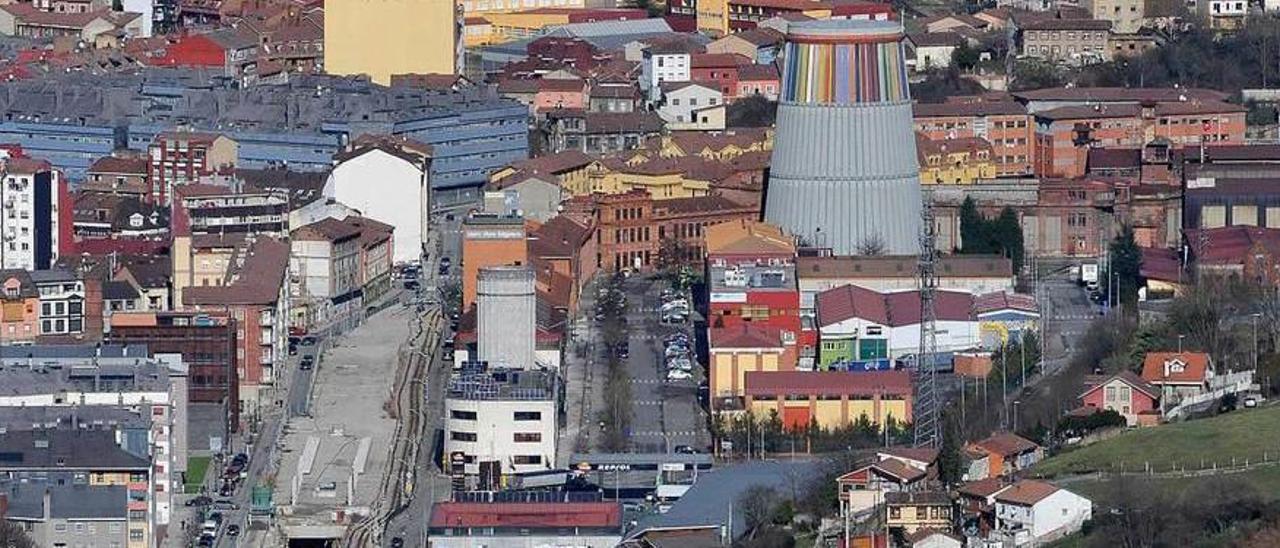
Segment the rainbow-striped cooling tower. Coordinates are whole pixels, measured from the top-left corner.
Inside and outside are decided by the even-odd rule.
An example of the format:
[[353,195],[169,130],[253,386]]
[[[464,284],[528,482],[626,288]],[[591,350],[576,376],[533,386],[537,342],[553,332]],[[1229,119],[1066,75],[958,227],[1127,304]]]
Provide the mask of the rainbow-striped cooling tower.
[[888,254],[914,254],[918,252],[922,204],[901,24],[889,21],[826,20],[791,24],[784,52],[784,73],[765,209],[765,221],[781,226],[815,246],[831,248],[835,254],[853,254],[874,242]]

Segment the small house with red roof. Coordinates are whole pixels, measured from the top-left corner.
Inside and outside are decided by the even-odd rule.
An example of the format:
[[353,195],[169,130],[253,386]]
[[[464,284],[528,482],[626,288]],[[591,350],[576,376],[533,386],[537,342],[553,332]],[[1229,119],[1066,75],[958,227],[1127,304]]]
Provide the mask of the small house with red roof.
[[1160,414],[1159,409],[1160,392],[1158,388],[1130,371],[1123,372],[1095,381],[1086,381],[1086,387],[1079,397],[1084,407],[1095,411],[1108,410],[1115,411],[1125,418],[1129,426],[1148,426],[1158,423]]
[[1163,405],[1172,407],[1185,398],[1196,396],[1208,390],[1208,385],[1214,374],[1211,358],[1206,352],[1148,352],[1144,358],[1141,377],[1143,381],[1151,384],[1159,391]]
[[877,459],[884,461],[893,460],[910,467],[924,471],[930,478],[937,477],[937,464],[939,453],[937,448],[923,447],[892,446],[881,449],[876,454]]
[[925,488],[927,477],[926,472],[893,459],[887,459],[865,465],[838,477],[836,481],[842,516],[847,514],[858,515],[871,510],[884,502],[886,493],[893,492],[919,491]]
[[985,439],[968,444],[965,448],[976,453],[984,453],[988,456],[989,470],[987,477],[1007,476],[1031,466],[1043,459],[1043,449],[1037,444],[1010,432],[998,432]]

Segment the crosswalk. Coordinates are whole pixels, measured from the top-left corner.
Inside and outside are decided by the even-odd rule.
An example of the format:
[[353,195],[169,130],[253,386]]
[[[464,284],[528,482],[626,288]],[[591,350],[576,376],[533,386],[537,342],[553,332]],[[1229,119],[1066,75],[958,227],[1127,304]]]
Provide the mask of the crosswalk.
[[1100,316],[1090,313],[1082,313],[1080,314],[1070,314],[1056,315],[1050,319],[1052,321],[1092,320]]
[[655,385],[662,384],[680,384],[684,383],[688,384],[692,384],[693,380],[675,381],[667,381],[660,379],[647,379],[631,378],[631,384]]
[[637,406],[660,406],[664,403],[660,401],[650,401],[641,400],[633,402]]
[[660,438],[681,437],[697,437],[702,433],[695,430],[689,431],[671,431],[667,432],[655,431],[638,431],[630,433],[632,437],[656,437]]

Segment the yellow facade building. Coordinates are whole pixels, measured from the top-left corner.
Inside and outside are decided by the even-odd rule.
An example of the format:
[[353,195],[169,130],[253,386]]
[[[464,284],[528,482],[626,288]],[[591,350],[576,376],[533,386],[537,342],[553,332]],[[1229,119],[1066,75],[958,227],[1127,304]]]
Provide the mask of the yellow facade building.
[[744,377],[745,407],[756,416],[768,416],[775,411],[786,429],[804,428],[815,422],[822,428],[833,429],[856,423],[863,415],[875,425],[882,425],[891,420],[900,425],[910,423],[912,419],[912,387],[908,372],[902,371],[791,371],[769,372],[748,372]]
[[980,180],[993,179],[997,176],[997,168],[990,143],[980,138],[931,139],[917,134],[917,150],[920,168],[920,179],[922,184],[947,185],[970,185]]
[[453,0],[343,0],[325,2],[324,67],[329,74],[349,75],[366,74],[376,83],[389,85],[392,74],[421,73],[455,74],[458,66],[460,29],[457,6]]

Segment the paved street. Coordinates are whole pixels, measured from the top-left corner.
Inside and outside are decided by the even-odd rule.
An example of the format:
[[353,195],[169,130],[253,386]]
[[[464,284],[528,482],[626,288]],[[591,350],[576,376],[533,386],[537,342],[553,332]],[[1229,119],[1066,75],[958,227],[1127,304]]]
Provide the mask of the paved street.
[[1046,335],[1045,372],[1051,375],[1066,364],[1092,321],[1100,316],[1101,308],[1091,302],[1085,289],[1077,285],[1071,278],[1068,267],[1064,266],[1050,271],[1044,267],[1038,298],[1041,302],[1043,331]]
[[[664,453],[681,444],[704,449],[710,444],[705,415],[697,401],[697,386],[705,376],[703,366],[695,366],[692,380],[667,382],[663,354],[663,337],[679,330],[693,336],[691,325],[665,325],[660,322],[658,310],[661,304],[660,294],[665,285],[634,275],[625,281],[623,286],[627,296],[627,319],[629,358],[625,360],[627,373],[631,381],[632,418],[629,436],[629,451]],[[577,330],[590,349],[589,355],[580,358],[572,351],[566,356],[571,430],[580,416],[586,432],[572,430],[574,437],[565,436],[566,444],[586,438],[590,441],[584,446],[600,452],[604,437],[598,435],[596,422],[602,403],[601,387],[607,372],[608,354],[614,350],[605,347],[599,325],[591,325]],[[594,290],[583,298],[583,310],[594,310],[595,295]],[[574,446],[562,447],[561,454],[574,450]],[[585,411],[575,410],[585,402]]]

